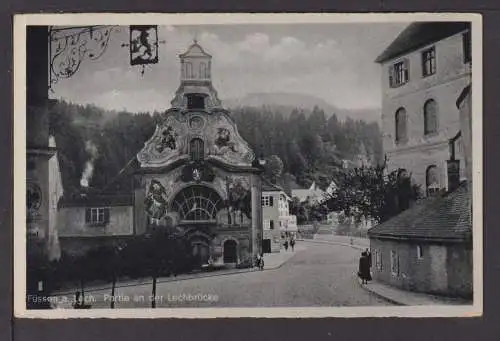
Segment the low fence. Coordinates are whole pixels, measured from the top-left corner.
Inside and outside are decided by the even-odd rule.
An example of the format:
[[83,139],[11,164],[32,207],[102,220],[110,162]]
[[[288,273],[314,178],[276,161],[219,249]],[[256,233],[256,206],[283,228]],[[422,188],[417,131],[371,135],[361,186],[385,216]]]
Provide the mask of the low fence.
[[336,235],[315,235],[313,240],[326,241],[341,244],[347,244],[364,248],[369,248],[370,246],[370,242],[368,238],[356,237]]
[[298,239],[299,238],[306,239],[314,239],[314,236],[317,231],[317,227],[311,224],[312,225],[299,225],[297,228]]

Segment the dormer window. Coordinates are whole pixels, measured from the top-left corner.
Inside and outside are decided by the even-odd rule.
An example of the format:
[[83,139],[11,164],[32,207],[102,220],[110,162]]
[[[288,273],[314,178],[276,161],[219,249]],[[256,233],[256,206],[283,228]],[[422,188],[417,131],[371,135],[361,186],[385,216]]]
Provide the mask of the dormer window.
[[205,109],[205,96],[200,94],[188,94],[186,95],[187,101],[187,109],[191,110],[196,109]]

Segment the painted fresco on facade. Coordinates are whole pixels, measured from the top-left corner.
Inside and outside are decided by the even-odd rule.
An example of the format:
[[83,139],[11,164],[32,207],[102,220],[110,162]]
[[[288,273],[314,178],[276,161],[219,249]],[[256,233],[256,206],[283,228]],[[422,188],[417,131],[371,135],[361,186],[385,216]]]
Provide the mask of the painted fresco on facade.
[[165,188],[158,180],[152,179],[149,186],[145,201],[144,202],[146,212],[151,219],[153,223],[159,224],[160,219],[164,217],[167,212],[167,207],[168,199]]

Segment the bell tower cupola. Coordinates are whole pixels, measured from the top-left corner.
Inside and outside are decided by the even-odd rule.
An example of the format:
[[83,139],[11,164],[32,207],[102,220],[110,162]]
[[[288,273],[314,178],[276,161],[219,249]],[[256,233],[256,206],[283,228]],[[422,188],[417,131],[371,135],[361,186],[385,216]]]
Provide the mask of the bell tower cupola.
[[197,40],[194,40],[192,45],[188,49],[186,52],[180,55],[181,67],[181,82],[211,82],[211,62],[212,56],[204,51],[202,47],[198,44]]
[[182,110],[202,110],[208,112],[219,109],[221,109],[221,103],[213,86],[211,76],[212,56],[206,52],[196,40],[188,47],[187,51],[179,55],[181,68],[180,77],[180,84],[175,97],[171,103],[173,109]]

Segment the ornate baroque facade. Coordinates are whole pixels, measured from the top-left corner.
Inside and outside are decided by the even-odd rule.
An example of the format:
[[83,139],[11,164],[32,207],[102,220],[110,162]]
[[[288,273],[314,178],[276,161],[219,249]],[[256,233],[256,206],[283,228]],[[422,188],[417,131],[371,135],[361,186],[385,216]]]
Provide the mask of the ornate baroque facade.
[[[185,53],[180,55],[181,67],[181,82],[169,109],[165,113],[155,132],[137,155],[136,166],[133,176],[135,180],[134,192],[130,195],[132,201],[120,203],[131,208],[119,210],[106,203],[94,208],[97,218],[102,208],[105,221],[96,228],[103,232],[92,236],[124,236],[125,230],[132,234],[146,234],[158,229],[166,229],[179,237],[189,240],[192,247],[193,255],[198,257],[203,264],[210,260],[214,263],[248,263],[261,248],[262,230],[261,205],[261,170],[255,162],[255,155],[247,143],[241,137],[228,111],[223,108],[211,81],[211,56],[204,51],[198,43],[194,42]],[[81,234],[90,228],[82,210],[69,206],[61,211],[66,231],[61,234],[75,241],[75,228]],[[67,228],[77,220],[79,226]],[[88,210],[92,205],[90,198],[86,204]],[[116,214],[121,215],[120,220],[112,216]],[[116,233],[108,230],[117,228]],[[90,211],[90,221],[94,217]],[[127,225],[126,230],[119,227]]]

